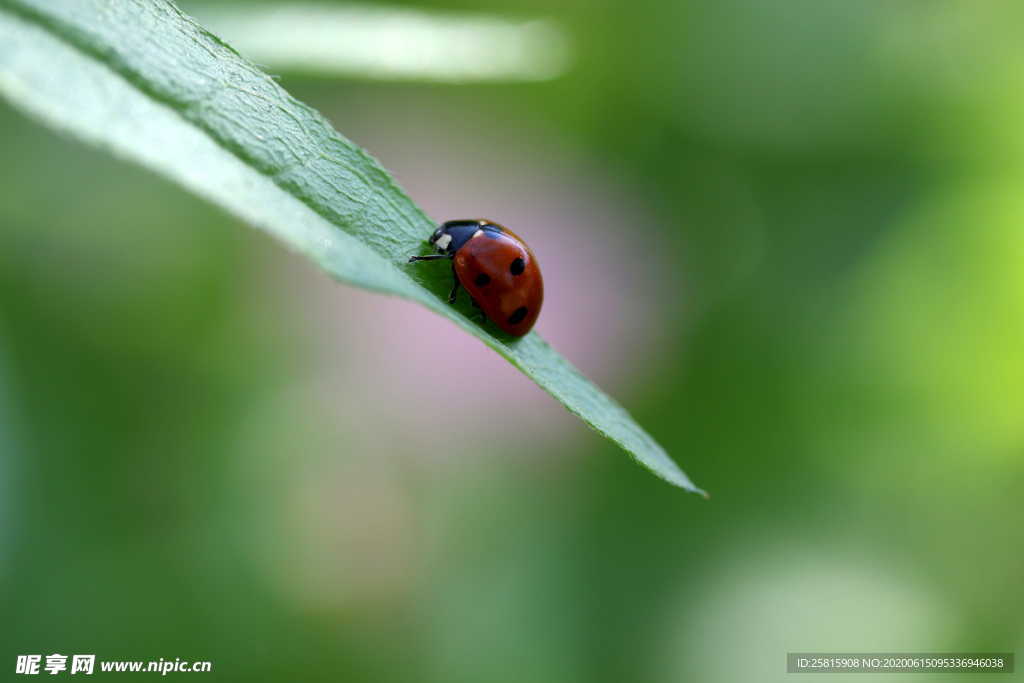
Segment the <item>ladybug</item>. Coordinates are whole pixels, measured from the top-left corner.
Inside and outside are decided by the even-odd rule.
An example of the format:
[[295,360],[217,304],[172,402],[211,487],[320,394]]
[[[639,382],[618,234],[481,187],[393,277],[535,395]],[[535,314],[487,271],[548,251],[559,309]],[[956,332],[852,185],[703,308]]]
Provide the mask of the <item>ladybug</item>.
[[447,221],[437,228],[427,242],[440,253],[431,255],[410,257],[409,262],[452,259],[454,283],[447,301],[454,304],[460,286],[465,287],[475,305],[504,332],[517,337],[528,333],[539,315],[543,299],[543,282],[539,268],[531,250],[519,237],[501,225],[486,219],[461,219]]

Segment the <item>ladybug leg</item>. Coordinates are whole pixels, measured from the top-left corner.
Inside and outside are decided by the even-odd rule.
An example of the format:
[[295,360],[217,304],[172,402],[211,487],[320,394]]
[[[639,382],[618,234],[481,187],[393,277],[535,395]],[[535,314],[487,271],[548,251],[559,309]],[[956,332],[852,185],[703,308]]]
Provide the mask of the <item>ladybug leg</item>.
[[479,316],[478,322],[481,324],[485,323],[487,319],[480,306],[476,299],[471,297],[471,303],[473,307],[477,309],[476,314],[475,312],[474,317]]
[[450,258],[447,254],[433,254],[431,255],[417,256],[413,256],[409,257],[408,263],[411,263],[419,261],[429,261]]
[[450,291],[448,299],[448,304],[454,304],[456,300],[458,291],[460,287],[460,282],[454,268],[454,263],[453,265],[452,271],[453,275],[453,285]]

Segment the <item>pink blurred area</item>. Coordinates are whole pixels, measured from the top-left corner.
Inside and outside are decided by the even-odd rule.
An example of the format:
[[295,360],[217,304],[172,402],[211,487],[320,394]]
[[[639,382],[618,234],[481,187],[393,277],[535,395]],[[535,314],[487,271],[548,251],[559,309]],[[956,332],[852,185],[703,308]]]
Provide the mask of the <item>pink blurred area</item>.
[[[545,304],[535,329],[589,378],[621,400],[658,365],[658,357],[667,352],[659,301],[680,296],[682,287],[669,262],[672,257],[646,244],[644,227],[654,220],[635,197],[623,194],[621,180],[612,181],[603,170],[561,149],[554,153],[541,138],[483,138],[474,131],[493,130],[493,126],[465,126],[455,131],[448,116],[418,117],[415,124],[366,113],[344,127],[358,143],[372,150],[409,193],[436,220],[484,216],[505,224],[532,245],[545,279]],[[577,439],[585,434],[585,427],[553,399],[478,340],[438,316],[408,302],[343,287],[294,260],[275,273],[276,287],[303,301],[286,308],[296,318],[288,323],[310,339],[311,355],[295,389],[362,447],[390,454],[449,453],[453,454],[526,453],[572,433]],[[359,424],[342,424],[349,416],[358,416]],[[448,268],[437,263],[418,267]]]

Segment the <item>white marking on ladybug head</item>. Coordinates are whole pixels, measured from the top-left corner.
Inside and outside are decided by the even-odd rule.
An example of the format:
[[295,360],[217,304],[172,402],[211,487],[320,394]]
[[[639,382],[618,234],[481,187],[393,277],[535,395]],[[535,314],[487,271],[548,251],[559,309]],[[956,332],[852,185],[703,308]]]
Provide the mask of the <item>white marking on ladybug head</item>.
[[444,234],[436,240],[435,245],[441,252],[446,251],[450,244],[452,240],[452,236],[448,233]]

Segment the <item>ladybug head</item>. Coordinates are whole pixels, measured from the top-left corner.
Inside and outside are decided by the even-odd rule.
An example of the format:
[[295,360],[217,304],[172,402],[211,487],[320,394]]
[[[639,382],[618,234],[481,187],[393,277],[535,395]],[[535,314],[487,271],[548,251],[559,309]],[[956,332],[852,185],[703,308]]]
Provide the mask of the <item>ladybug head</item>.
[[487,221],[480,219],[461,219],[446,222],[437,228],[428,241],[433,246],[442,254],[452,255],[466,243]]
[[446,253],[451,241],[451,236],[446,234],[445,227],[442,225],[436,229],[427,242],[436,247],[439,253]]

